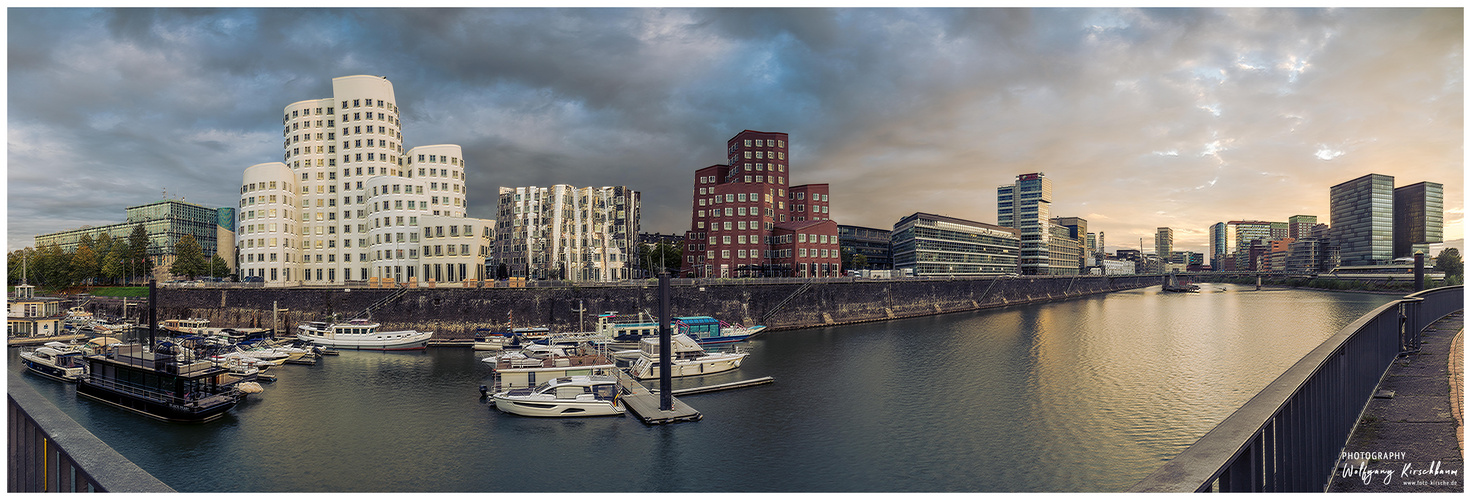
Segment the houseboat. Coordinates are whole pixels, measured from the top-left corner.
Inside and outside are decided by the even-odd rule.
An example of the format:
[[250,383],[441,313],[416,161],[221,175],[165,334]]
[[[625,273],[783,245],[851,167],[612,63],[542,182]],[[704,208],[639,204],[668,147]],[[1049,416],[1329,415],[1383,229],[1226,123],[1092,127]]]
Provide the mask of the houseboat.
[[85,357],[86,375],[78,380],[77,394],[161,420],[184,422],[203,422],[219,418],[246,397],[233,382],[238,380],[228,375],[228,370],[210,361],[189,357],[187,351],[161,348],[148,353],[139,343],[119,344],[107,345],[105,353]]

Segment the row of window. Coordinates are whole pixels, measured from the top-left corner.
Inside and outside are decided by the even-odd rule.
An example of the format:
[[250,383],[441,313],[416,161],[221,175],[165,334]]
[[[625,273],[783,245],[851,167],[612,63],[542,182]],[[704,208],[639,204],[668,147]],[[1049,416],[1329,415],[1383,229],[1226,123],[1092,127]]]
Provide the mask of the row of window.
[[[271,181],[267,184],[266,182],[250,183],[242,186],[241,190],[241,194],[245,194],[251,192],[268,189],[273,190],[277,189],[278,185],[277,181]],[[289,192],[291,189],[290,183],[281,182],[281,188]]]
[[[762,250],[751,250],[740,249],[736,250],[720,250],[721,259],[731,259],[732,252],[739,259],[751,258],[776,259],[791,258],[793,249]],[[804,247],[795,249],[799,258],[839,258],[839,252],[835,249],[809,249]],[[706,251],[706,259],[715,260],[715,250]],[[692,255],[687,262],[695,263]]]

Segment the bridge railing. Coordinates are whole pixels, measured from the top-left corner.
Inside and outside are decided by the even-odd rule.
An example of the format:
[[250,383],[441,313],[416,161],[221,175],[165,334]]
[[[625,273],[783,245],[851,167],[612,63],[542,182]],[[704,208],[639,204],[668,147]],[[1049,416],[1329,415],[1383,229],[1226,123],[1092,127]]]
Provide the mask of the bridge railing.
[[1438,319],[1463,308],[1463,287],[1454,286],[1422,291],[1383,305],[1356,320],[1322,343],[1198,441],[1131,488],[1132,492],[1324,492],[1339,454],[1384,373],[1399,354],[1419,348],[1419,332]]
[[174,492],[174,490],[121,455],[69,417],[20,378],[17,373],[8,377],[8,491],[13,493],[28,492]]

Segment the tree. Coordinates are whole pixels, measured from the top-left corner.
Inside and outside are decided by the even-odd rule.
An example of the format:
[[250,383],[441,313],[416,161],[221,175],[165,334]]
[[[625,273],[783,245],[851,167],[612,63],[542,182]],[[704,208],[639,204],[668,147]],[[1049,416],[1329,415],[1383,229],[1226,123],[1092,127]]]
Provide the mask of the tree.
[[140,275],[151,273],[152,263],[148,256],[149,244],[148,234],[141,224],[136,224],[128,238],[128,246],[129,252],[128,259],[130,280]]
[[865,269],[868,267],[867,258],[865,255],[859,254],[854,254],[851,260],[852,265],[851,269]]
[[208,272],[208,262],[205,258],[198,242],[192,235],[184,235],[175,246],[175,261],[168,271],[176,276],[184,276],[191,280],[195,277]]
[[33,274],[29,279],[35,284],[42,284],[52,286],[62,286],[68,283],[70,276],[68,255],[62,251],[60,247],[54,243],[40,249],[30,256],[30,269]]
[[231,271],[223,258],[218,254],[214,254],[209,260],[208,268],[207,270],[212,277],[224,277],[229,275]]
[[100,264],[101,260],[89,241],[81,245],[71,255],[69,270],[70,276],[68,282],[76,284],[87,284],[100,274]]
[[127,256],[129,252],[126,242],[121,239],[113,240],[113,241],[107,254],[104,258],[101,268],[101,275],[115,284],[119,279],[126,278],[128,273]]
[[1462,277],[1464,269],[1462,259],[1458,250],[1452,247],[1444,248],[1437,256],[1434,271],[1443,272],[1448,280],[1453,277],[1457,278],[1457,282]]

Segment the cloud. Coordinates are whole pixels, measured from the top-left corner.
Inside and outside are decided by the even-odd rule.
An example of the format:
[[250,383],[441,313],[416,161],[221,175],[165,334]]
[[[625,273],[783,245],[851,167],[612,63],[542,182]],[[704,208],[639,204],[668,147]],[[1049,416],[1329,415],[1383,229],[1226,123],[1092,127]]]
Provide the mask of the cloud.
[[792,183],[830,183],[834,219],[843,224],[884,227],[917,210],[994,223],[996,187],[1022,173],[1044,171],[1054,182],[1054,215],[1088,214],[1118,242],[1151,235],[1162,224],[1175,226],[1178,247],[1204,249],[1203,228],[1226,219],[1280,220],[1303,212],[1327,218],[1327,187],[1372,171],[1393,175],[1404,183],[1431,180],[1446,184],[1447,238],[1460,238],[1463,222],[1448,213],[1463,204],[1463,26],[1459,9],[440,9],[11,9],[8,13],[8,238],[12,249],[28,245],[35,234],[121,221],[124,207],[156,201],[164,188],[210,206],[234,206],[243,168],[280,158],[279,111],[292,102],[329,96],[333,77],[364,73],[390,77],[403,112],[405,145],[462,144],[470,172],[470,216],[492,217],[496,187],[534,185],[626,185],[643,192],[643,231],[687,231],[694,169],[725,161],[724,141],[744,129],[788,132],[792,140]]

